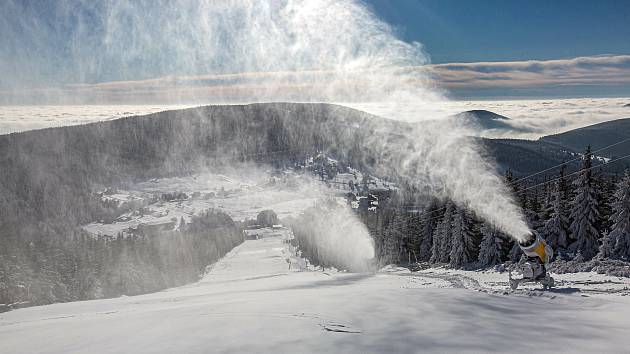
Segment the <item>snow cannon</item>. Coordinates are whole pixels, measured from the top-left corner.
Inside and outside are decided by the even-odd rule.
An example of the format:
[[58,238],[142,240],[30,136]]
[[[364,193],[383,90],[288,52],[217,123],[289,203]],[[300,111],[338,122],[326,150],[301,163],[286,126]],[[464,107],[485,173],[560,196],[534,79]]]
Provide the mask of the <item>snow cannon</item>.
[[529,282],[538,282],[542,284],[544,289],[548,289],[554,286],[554,280],[546,270],[545,265],[549,263],[553,254],[553,250],[549,247],[541,236],[537,232],[533,231],[528,238],[522,241],[518,241],[519,246],[525,255],[518,263],[512,265],[509,269],[509,281],[510,287],[515,291],[520,283]]
[[527,257],[538,257],[545,264],[549,263],[553,254],[553,250],[549,247],[541,236],[535,231],[533,231],[526,240],[518,242],[521,249]]

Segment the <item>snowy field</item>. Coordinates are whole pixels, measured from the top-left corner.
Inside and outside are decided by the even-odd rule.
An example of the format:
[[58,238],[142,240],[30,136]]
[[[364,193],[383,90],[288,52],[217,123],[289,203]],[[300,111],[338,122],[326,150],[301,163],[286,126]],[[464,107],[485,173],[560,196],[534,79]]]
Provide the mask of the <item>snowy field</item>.
[[[435,269],[414,273],[398,268],[388,267],[377,273],[353,274],[308,270],[282,237],[246,241],[208,269],[207,274],[198,283],[146,295],[32,307],[0,314],[0,341],[3,353],[112,353],[129,352],[152,353],[195,353],[208,352],[287,353],[324,352],[364,353],[461,352],[570,352],[627,353],[630,322],[630,299],[627,281],[594,274],[556,275],[560,283],[557,290],[550,292],[536,290],[506,291],[506,275],[493,272],[470,272]],[[606,290],[625,286],[624,292]]]
[[[178,228],[181,221],[190,222],[191,217],[210,209],[217,209],[225,212],[235,220],[255,219],[259,212],[266,209],[273,209],[279,217],[295,216],[314,204],[318,199],[328,196],[341,196],[351,190],[347,183],[352,180],[358,184],[362,178],[361,172],[356,171],[356,178],[351,174],[338,174],[330,183],[322,182],[308,172],[300,173],[291,170],[273,171],[249,165],[236,168],[230,168],[222,172],[207,172],[181,177],[154,179],[103,194],[101,198],[115,203],[122,208],[126,206],[129,211],[120,215],[114,220],[97,220],[81,227],[94,235],[115,236],[141,224],[150,225],[168,225],[169,229]],[[373,177],[369,188],[394,189],[395,185]],[[186,199],[162,200],[161,195],[185,192]]]
[[[85,230],[95,235],[115,236],[119,233],[142,224],[153,225],[173,222],[177,224],[182,219],[186,222],[190,222],[191,217],[210,209],[223,210],[235,220],[256,219],[257,214],[264,209],[272,209],[281,217],[296,215],[314,203],[322,194],[321,185],[315,181],[302,179],[299,187],[287,188],[286,184],[272,178],[268,173],[265,177],[261,174],[251,175],[234,173],[229,174],[203,173],[192,176],[156,179],[134,185],[128,190],[117,190],[115,194],[102,196],[106,199],[114,200],[122,205],[134,200],[143,207],[143,212],[139,214],[136,207],[111,222],[99,220],[83,226]],[[167,193],[179,193],[185,193],[188,198],[169,201],[159,200],[160,196]],[[249,169],[250,173],[255,169]]]

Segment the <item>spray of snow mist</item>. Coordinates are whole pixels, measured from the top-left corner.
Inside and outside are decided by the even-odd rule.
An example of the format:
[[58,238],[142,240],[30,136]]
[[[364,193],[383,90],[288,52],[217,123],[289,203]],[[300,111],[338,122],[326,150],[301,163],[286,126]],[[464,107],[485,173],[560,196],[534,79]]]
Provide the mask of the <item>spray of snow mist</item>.
[[[17,50],[16,60],[9,62],[0,61],[0,71],[8,73],[2,81],[14,89],[7,101],[28,101],[29,89],[36,89],[32,97],[56,102],[118,102],[205,103],[275,101],[344,102],[359,106],[365,102],[383,108],[378,111],[389,118],[398,119],[402,108],[418,107],[417,121],[435,121],[431,124],[418,124],[411,137],[408,150],[393,152],[382,163],[420,188],[435,196],[452,199],[455,203],[468,207],[478,215],[516,239],[523,239],[529,232],[521,211],[515,204],[494,167],[484,156],[477,142],[468,138],[468,132],[450,120],[440,121],[431,109],[445,102],[444,94],[432,80],[428,57],[420,43],[400,41],[390,26],[376,17],[368,6],[356,0],[268,0],[132,1],[60,1],[54,3],[55,23],[38,21],[37,7],[28,8],[34,13],[18,16],[23,10],[17,0],[4,1],[0,28],[4,34],[0,40],[0,47]],[[24,43],[11,43],[14,30],[29,33]],[[376,138],[370,144],[381,145],[387,151],[386,143]],[[31,70],[35,65],[50,75]]]

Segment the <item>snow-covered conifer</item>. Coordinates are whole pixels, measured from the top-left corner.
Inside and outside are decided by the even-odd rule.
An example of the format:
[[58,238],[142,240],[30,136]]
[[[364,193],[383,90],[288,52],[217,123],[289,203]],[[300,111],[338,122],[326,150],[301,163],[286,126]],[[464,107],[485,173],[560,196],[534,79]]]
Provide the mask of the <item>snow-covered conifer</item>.
[[494,265],[500,263],[502,258],[502,248],[503,240],[500,236],[499,231],[494,227],[485,223],[481,229],[483,236],[480,246],[478,259],[481,265],[486,266]]
[[558,181],[551,193],[551,202],[550,219],[546,221],[541,233],[548,244],[555,250],[559,249],[564,249],[567,247],[568,239],[568,229],[569,223],[566,214],[566,206],[564,205],[564,201],[562,197],[562,192],[560,189],[561,185]]
[[438,206],[434,204],[428,208],[425,214],[420,217],[420,243],[417,258],[422,261],[427,261],[431,258],[432,252],[431,253],[433,242],[433,235],[436,229],[439,220],[438,216],[439,216],[438,212],[439,210]]
[[458,208],[454,213],[451,232],[451,240],[452,238],[450,254],[450,265],[454,267],[460,267],[473,261],[473,257],[475,244],[474,239],[474,235],[471,229],[471,222],[464,208]]
[[573,220],[569,229],[575,242],[570,246],[572,250],[579,251],[582,257],[587,260],[593,258],[598,251],[598,241],[600,234],[596,226],[599,218],[598,204],[594,187],[591,171],[592,161],[592,154],[589,145],[583,158],[582,167],[578,177],[575,182],[576,188],[576,195],[573,201],[572,211],[570,217]]
[[610,233],[606,234],[602,237],[602,243],[599,248],[599,251],[596,257],[596,258],[601,259],[610,258],[614,257],[613,253],[614,247],[614,239]]
[[454,205],[449,202],[442,218],[440,222],[439,222],[433,235],[433,241],[431,257],[430,261],[433,263],[438,263],[442,262],[445,263],[449,261],[449,257],[451,242],[451,232],[454,209],[455,209]]
[[385,231],[384,250],[384,256],[386,263],[397,263],[400,261],[400,257],[402,240],[406,233],[404,222],[402,216],[397,213],[393,215],[392,219],[387,227]]
[[623,259],[630,260],[630,172],[626,172],[624,178],[619,182],[616,190],[614,196],[612,221],[613,225],[609,235],[611,240],[614,244],[613,253],[614,257]]

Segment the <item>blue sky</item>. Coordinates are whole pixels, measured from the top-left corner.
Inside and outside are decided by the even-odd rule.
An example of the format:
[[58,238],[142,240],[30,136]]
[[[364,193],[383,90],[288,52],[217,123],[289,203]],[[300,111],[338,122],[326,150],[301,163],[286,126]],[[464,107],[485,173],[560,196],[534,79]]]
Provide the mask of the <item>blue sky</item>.
[[424,44],[434,63],[488,61],[506,61],[539,59],[556,59],[607,54],[630,54],[630,0],[533,0],[521,1],[499,0],[367,0],[379,17],[394,26],[401,37],[408,41],[418,41]]
[[[422,43],[433,64],[445,64],[439,68],[447,71],[450,77],[459,76],[457,85],[445,84],[454,98],[537,98],[560,97],[630,97],[630,82],[614,78],[630,75],[630,61],[626,57],[630,52],[630,0],[534,0],[520,1],[498,0],[365,0],[379,17],[394,27],[397,35],[407,41],[417,41]],[[464,78],[452,63],[474,63],[478,62],[499,62],[490,70],[488,66],[472,64],[466,68],[469,76]],[[491,79],[486,74],[490,71],[500,74],[502,80]],[[590,60],[600,56],[610,56],[610,60]],[[533,65],[525,65],[532,60],[538,61]],[[472,78],[473,71],[482,76]]]

